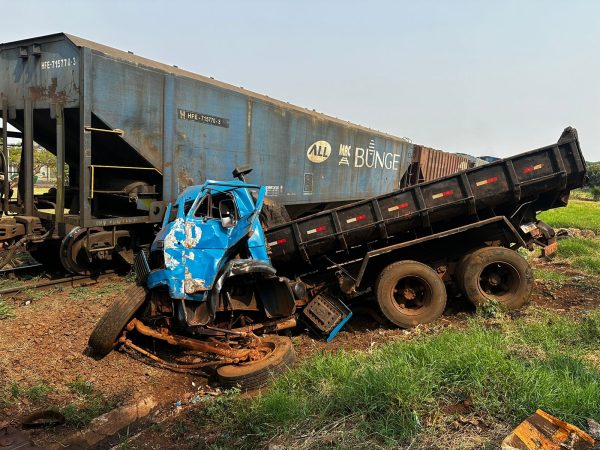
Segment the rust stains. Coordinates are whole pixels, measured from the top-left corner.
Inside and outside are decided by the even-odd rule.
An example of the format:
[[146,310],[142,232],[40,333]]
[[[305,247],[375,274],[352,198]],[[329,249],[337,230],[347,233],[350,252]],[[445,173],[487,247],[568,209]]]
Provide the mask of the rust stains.
[[42,99],[48,99],[60,103],[66,102],[68,99],[68,94],[64,91],[57,91],[58,87],[57,78],[52,78],[50,86],[29,86],[29,93],[32,100],[34,101]]

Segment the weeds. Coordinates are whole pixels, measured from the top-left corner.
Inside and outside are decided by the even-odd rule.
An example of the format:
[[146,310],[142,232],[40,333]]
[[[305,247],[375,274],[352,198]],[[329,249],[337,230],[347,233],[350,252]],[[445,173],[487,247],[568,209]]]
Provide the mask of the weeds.
[[48,394],[53,390],[47,383],[43,381],[39,381],[39,382],[25,390],[25,396],[30,400],[34,402],[44,402],[48,399]]
[[560,241],[558,249],[558,256],[569,260],[573,266],[593,275],[600,275],[600,239],[571,238]]
[[107,398],[102,394],[96,391],[92,382],[84,380],[78,377],[76,379],[66,384],[72,392],[78,395],[77,400],[61,408],[67,424],[76,428],[82,428],[86,426],[95,418],[111,410],[116,403]]
[[27,388],[20,386],[14,379],[9,383],[8,392],[10,396],[13,400],[26,399],[35,403],[41,403],[45,402],[52,391],[51,386],[44,381],[39,381],[35,384]]
[[75,300],[90,300],[99,298],[103,296],[115,294],[122,291],[123,285],[120,283],[113,283],[107,282],[106,284],[102,284],[97,287],[89,286],[83,286],[74,288],[70,293],[70,297]]
[[533,270],[535,279],[541,281],[546,282],[550,282],[560,284],[562,284],[570,280],[568,276],[550,269],[544,268],[534,268]]
[[132,445],[129,434],[128,432],[125,436],[121,437],[120,441],[116,447],[116,450],[132,450],[136,448]]
[[15,317],[14,308],[10,305],[5,302],[5,300],[1,299],[0,300],[0,320],[10,319]]
[[92,395],[94,391],[94,386],[92,382],[84,380],[77,376],[76,379],[70,382],[66,383],[67,387],[68,387],[75,393],[80,395],[84,397]]
[[496,300],[488,298],[485,302],[477,307],[477,314],[484,319],[499,318],[505,314],[507,310],[505,306]]

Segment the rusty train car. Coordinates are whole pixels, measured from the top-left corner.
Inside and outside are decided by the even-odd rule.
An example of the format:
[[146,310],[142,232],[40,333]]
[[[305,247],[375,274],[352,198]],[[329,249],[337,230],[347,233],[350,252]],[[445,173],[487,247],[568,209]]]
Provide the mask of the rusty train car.
[[454,153],[451,153],[421,145],[413,145],[412,160],[401,182],[401,187],[406,187],[423,182],[430,181],[447,176],[460,171],[475,167],[475,158]]
[[[252,181],[266,186],[270,204],[282,204],[292,218],[321,209],[396,190],[404,182],[420,181],[421,176],[407,177],[415,146],[407,140],[334,118],[209,78],[68,34],[60,33],[0,44],[0,116],[3,120],[2,183],[2,219],[0,223],[0,268],[18,251],[28,249],[44,261],[48,255],[59,254],[62,265],[72,272],[85,272],[115,258],[131,263],[133,250],[150,242],[167,206],[184,188],[209,178],[228,179],[234,166],[253,166]],[[57,186],[36,196],[33,187],[34,142],[57,156]],[[10,196],[6,123],[14,127],[22,134],[22,152],[16,200]]]

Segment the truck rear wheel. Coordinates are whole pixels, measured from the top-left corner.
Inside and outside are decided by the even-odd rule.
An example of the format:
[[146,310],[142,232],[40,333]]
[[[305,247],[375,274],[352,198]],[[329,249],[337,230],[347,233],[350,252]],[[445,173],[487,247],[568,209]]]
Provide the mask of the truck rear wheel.
[[387,266],[381,273],[376,282],[376,297],[382,312],[391,322],[400,327],[409,328],[420,324],[432,322],[441,316],[445,308],[447,295],[444,283],[434,270],[425,264],[414,261],[400,261]]
[[272,348],[272,352],[259,361],[244,364],[220,366],[217,370],[217,377],[220,384],[225,388],[239,387],[243,391],[247,391],[256,389],[266,386],[274,376],[287,370],[293,366],[295,359],[295,355],[292,343],[290,338],[281,336],[274,335],[261,337],[264,344]]
[[106,356],[114,347],[124,328],[142,306],[146,298],[146,291],[143,286],[134,285],[125,290],[123,297],[113,302],[102,318],[97,323],[89,338],[88,343],[94,354],[100,357]]
[[464,272],[469,263],[468,261],[472,254],[477,251],[484,247],[478,247],[467,252],[458,260],[454,274],[454,280],[460,292],[464,292],[464,286],[463,282],[464,278]]
[[517,309],[524,305],[529,298],[533,287],[533,277],[531,268],[526,260],[514,251],[503,247],[485,247],[475,251],[462,263],[463,267],[457,271],[457,281],[467,299],[477,306],[491,300],[499,302],[508,309]]

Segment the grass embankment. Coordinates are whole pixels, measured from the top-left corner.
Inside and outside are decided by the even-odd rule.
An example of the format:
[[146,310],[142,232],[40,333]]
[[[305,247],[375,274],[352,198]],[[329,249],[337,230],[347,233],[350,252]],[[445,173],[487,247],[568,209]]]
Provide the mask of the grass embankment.
[[[600,236],[600,202],[570,200],[567,207],[554,209],[540,214],[539,218],[555,228],[567,228],[590,229]],[[560,240],[557,255],[558,261],[563,260],[575,268],[592,275],[600,276],[600,239],[575,238]],[[547,269],[536,271],[536,278],[548,281],[565,281],[566,276]]]
[[214,400],[195,412],[194,422],[221,434],[217,444],[228,448],[253,448],[273,442],[296,448],[389,448],[438,433],[443,441],[444,427],[431,427],[431,418],[448,406],[468,398],[472,404],[471,415],[514,426],[538,408],[581,426],[586,418],[600,419],[600,312],[573,319],[535,309],[529,319],[500,319],[491,324],[475,318],[465,331],[449,330],[416,340],[389,343],[370,352],[321,354],[305,362],[281,378],[264,395],[246,399],[235,395]]
[[537,216],[542,220],[546,222],[554,228],[571,228],[588,229],[593,230],[596,234],[600,234],[600,202],[596,202],[576,200],[571,199],[566,208],[558,208],[547,211]]
[[557,256],[566,260],[574,267],[590,274],[600,276],[600,239],[571,238],[559,241]]

